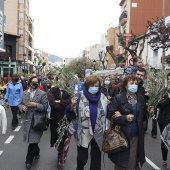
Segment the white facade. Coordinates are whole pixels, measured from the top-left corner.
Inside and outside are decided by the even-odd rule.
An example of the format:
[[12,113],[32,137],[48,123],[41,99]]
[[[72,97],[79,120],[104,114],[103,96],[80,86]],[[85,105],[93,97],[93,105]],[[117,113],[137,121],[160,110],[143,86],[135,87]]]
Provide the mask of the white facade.
[[[149,45],[148,46],[148,54],[147,61],[149,65],[153,67],[158,68],[162,66],[161,60],[162,56],[162,48],[154,51],[151,49]],[[169,16],[165,18],[165,23],[166,25],[169,21],[170,23],[170,16]],[[165,52],[165,56],[170,55],[170,48]]]
[[89,59],[93,61],[94,60],[99,61],[99,53],[101,50],[101,44],[95,44],[95,45],[90,47],[90,54]]
[[107,34],[105,33],[101,35],[101,50],[105,52],[106,52],[106,46],[108,45],[107,38]]
[[70,62],[76,59],[77,58],[65,58],[63,62],[63,64],[67,65],[66,66],[70,64]]
[[90,57],[90,47],[86,47],[84,51],[84,53],[85,57],[89,59]]

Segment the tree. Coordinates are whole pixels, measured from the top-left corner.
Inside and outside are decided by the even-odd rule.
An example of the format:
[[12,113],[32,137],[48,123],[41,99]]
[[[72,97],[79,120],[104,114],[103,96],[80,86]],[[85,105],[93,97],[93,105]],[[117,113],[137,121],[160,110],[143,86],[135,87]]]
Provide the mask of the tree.
[[[78,58],[73,60],[68,64],[70,65],[65,66],[65,69],[72,73],[77,75],[79,77],[84,77],[85,75],[85,69],[93,69],[94,64],[93,61],[92,61],[89,59],[85,57],[80,57],[82,58]],[[98,71],[100,68],[100,67],[97,63],[95,67]]]
[[166,51],[170,46],[170,21],[166,24],[165,25],[163,19],[159,19],[158,17],[155,19],[151,19],[154,21],[149,21],[148,19],[147,24],[148,31],[147,35],[148,39],[148,43],[152,49],[153,50],[157,50],[161,48],[164,48]]
[[[146,90],[147,91],[149,95],[149,99],[148,99],[147,103],[149,107],[151,106],[155,108],[156,108],[156,107],[158,103],[163,97],[165,94],[164,95],[165,80],[166,70],[165,72],[165,67],[163,67],[160,69],[150,68],[150,67],[148,64],[146,68],[147,72],[147,80],[144,86],[145,86]],[[149,116],[153,117],[154,116],[153,112],[152,115]]]
[[103,70],[106,70],[107,69],[108,61],[107,52],[101,51],[99,53],[99,60],[101,63],[103,67]]
[[[136,35],[132,33],[131,36],[131,37],[128,42],[128,45],[127,45],[125,36],[121,33],[119,33],[118,35],[117,33],[118,39],[118,40],[120,44],[124,49],[125,51],[125,55],[127,51],[128,51],[132,58],[137,56],[141,56],[144,49],[146,34],[144,34],[140,36],[137,37]],[[139,43],[142,38],[142,45],[141,43],[142,48],[140,49],[139,54],[137,54],[137,50],[139,46]]]

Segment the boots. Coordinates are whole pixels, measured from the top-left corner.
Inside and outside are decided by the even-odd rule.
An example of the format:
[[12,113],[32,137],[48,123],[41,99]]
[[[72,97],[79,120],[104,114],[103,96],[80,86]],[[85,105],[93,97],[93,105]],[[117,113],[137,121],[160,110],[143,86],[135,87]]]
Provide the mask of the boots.
[[58,154],[57,167],[58,170],[62,169],[62,152],[59,151]]

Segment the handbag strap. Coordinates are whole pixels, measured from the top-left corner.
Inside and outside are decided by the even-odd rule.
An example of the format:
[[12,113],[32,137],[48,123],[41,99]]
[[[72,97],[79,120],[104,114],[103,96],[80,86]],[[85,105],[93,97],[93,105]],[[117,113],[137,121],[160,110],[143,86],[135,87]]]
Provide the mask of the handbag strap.
[[115,116],[114,114],[111,118],[109,130],[110,132],[112,129],[113,122],[115,118]]

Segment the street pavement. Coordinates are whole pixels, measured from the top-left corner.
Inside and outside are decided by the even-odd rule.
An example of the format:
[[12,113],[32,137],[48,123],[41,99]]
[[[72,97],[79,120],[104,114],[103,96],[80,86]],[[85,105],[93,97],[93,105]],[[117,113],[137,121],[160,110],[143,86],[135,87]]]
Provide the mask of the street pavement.
[[[10,109],[7,113],[8,125],[8,129],[6,134],[4,135],[3,136],[0,132],[0,170],[25,170],[25,158],[27,150],[27,144],[23,142],[23,136],[21,119],[19,125],[16,131],[12,131],[11,128],[11,121],[12,117]],[[50,148],[50,131],[48,128],[48,131],[44,132],[43,136],[39,145],[41,150],[40,153],[40,159],[34,161],[31,170],[57,170],[56,166],[57,158],[57,150],[53,148]],[[159,132],[157,139],[153,139],[150,134],[151,130],[151,121],[149,121],[149,127],[145,137],[145,148],[147,160],[142,169],[143,170],[153,170],[157,169],[157,170],[161,167],[162,163],[161,158],[160,142],[161,142],[159,135]],[[63,170],[75,170],[76,168],[76,145],[73,138],[72,138],[68,155],[66,163],[63,168]],[[102,158],[102,170],[113,170],[113,163],[108,159],[107,154],[106,155],[105,153],[104,158],[105,167],[104,168],[103,159],[103,155]],[[89,170],[90,164],[90,160],[89,160],[85,168],[85,170]],[[168,160],[169,166],[170,164],[170,157],[169,155]]]

